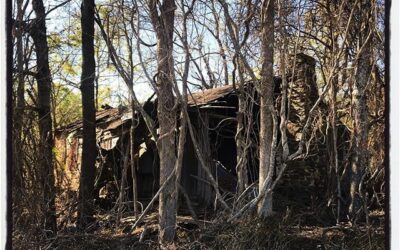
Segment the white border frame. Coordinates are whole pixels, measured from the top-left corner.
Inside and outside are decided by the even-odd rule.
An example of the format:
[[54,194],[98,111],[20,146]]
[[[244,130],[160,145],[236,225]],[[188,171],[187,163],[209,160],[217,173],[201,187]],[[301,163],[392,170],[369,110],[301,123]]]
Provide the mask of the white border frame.
[[0,219],[0,248],[2,245],[4,250],[5,246],[7,237],[7,173],[6,165],[7,161],[7,154],[6,150],[7,146],[7,114],[6,110],[7,100],[7,66],[6,62],[7,48],[7,41],[6,18],[6,0],[0,0],[0,143],[1,147],[0,154]]
[[[391,220],[385,223],[390,223],[391,231],[391,249],[400,249],[400,213],[400,152],[395,151],[400,149],[400,133],[398,130],[400,127],[400,116],[395,109],[400,107],[400,29],[400,20],[399,16],[400,6],[400,1],[392,0],[390,24],[391,36],[390,46],[391,52],[390,64],[391,66],[390,78],[391,76],[390,93],[390,105],[391,109],[390,116],[390,143],[389,147],[390,155],[390,212]],[[6,152],[7,144],[7,120],[6,111],[7,84],[6,49],[7,45],[6,18],[6,0],[0,0],[0,120],[0,143],[1,147],[0,154],[0,246],[5,247],[7,232],[7,220],[6,216],[7,208],[7,174],[6,170],[7,156]]]
[[390,89],[389,93],[390,97],[390,114],[389,118],[390,124],[389,138],[390,165],[390,220],[385,223],[390,223],[391,231],[391,249],[400,249],[400,192],[399,194],[400,187],[400,152],[396,151],[400,149],[400,139],[399,137],[400,133],[398,129],[400,128],[400,117],[397,110],[400,106],[400,76],[399,72],[400,68],[400,20],[399,16],[400,6],[400,1],[396,0],[393,0],[391,4],[390,29],[391,38],[390,43]]

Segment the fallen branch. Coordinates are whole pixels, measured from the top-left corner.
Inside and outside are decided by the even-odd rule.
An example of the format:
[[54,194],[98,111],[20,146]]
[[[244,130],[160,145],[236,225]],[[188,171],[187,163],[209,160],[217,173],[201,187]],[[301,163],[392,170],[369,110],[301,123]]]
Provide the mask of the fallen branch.
[[147,225],[145,225],[143,230],[140,236],[139,241],[140,243],[143,242],[144,238],[148,231],[148,229]]

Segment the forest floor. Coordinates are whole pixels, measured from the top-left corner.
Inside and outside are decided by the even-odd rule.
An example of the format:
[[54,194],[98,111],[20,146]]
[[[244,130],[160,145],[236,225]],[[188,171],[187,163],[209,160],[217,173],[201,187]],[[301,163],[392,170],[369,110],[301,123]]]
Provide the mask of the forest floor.
[[[290,211],[276,212],[272,218],[262,221],[252,216],[248,216],[232,222],[226,222],[227,216],[221,213],[213,214],[208,209],[197,212],[198,219],[194,220],[187,211],[177,217],[177,229],[175,242],[171,249],[375,249],[384,249],[385,240],[384,229],[384,212],[380,210],[371,211],[369,225],[361,224],[354,226],[347,224],[342,224],[334,226],[325,224],[322,219],[311,213],[295,213]],[[38,249],[38,243],[41,249],[82,249],[87,250],[96,249],[160,249],[157,242],[158,230],[158,216],[155,210],[145,217],[138,227],[133,230],[132,226],[136,219],[130,212],[124,215],[116,227],[115,218],[112,214],[98,215],[90,233],[78,233],[74,227],[67,227],[59,232],[57,236],[34,243],[23,242],[22,238],[14,242],[14,249]]]

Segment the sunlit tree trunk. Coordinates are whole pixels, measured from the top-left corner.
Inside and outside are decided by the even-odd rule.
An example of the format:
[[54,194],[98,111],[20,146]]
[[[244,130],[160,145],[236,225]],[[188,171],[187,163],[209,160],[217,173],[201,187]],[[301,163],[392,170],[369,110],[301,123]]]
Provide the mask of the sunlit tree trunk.
[[[260,162],[259,169],[259,190],[265,189],[264,185],[268,186],[272,184],[273,172],[271,161],[272,146],[273,134],[273,121],[272,112],[274,108],[273,106],[274,88],[273,62],[274,42],[274,0],[265,0],[263,4],[261,16],[262,26],[261,37],[262,45],[261,49],[262,61],[262,77],[260,89],[260,112],[259,151]],[[261,217],[266,217],[272,215],[272,192],[267,192],[258,205],[258,215]]]
[[236,160],[237,160],[236,169],[238,180],[237,190],[239,196],[241,194],[245,191],[248,183],[247,172],[247,166],[246,133],[245,123],[246,113],[246,96],[243,75],[243,69],[240,64],[240,62],[238,59],[239,71],[239,76],[240,80],[237,87],[238,97],[238,110],[236,118],[237,118],[237,127],[235,137],[237,155]]
[[350,216],[353,221],[358,220],[363,212],[363,195],[361,192],[362,186],[362,182],[368,166],[368,115],[366,93],[367,84],[368,84],[371,73],[372,66],[371,63],[372,53],[370,33],[370,17],[371,5],[369,1],[364,0],[359,3],[357,14],[359,15],[358,30],[359,31],[358,44],[359,54],[356,62],[357,66],[355,74],[355,80],[352,93],[353,121],[353,145],[350,189],[351,203],[349,209]]
[[[176,112],[175,99],[173,95],[174,68],[173,55],[173,37],[175,12],[176,6],[174,0],[165,0],[161,2],[160,6],[157,6],[157,1],[152,0],[149,4],[153,26],[156,32],[157,40],[157,75],[158,103],[157,112],[159,124],[159,137],[158,144],[160,160],[160,186],[164,183],[174,170],[176,159],[176,145],[175,140],[176,130]],[[166,185],[160,195],[159,206],[159,239],[161,244],[172,242],[175,236],[177,196],[175,181],[177,176],[174,176]]]

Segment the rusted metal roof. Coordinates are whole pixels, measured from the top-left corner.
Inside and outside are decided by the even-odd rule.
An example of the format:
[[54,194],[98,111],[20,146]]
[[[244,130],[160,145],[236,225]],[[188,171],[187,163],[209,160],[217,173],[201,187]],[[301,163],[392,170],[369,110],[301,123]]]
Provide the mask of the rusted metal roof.
[[[115,129],[119,127],[127,121],[131,116],[130,109],[126,108],[107,108],[109,109],[100,110],[96,112],[96,126],[103,130],[110,130]],[[208,104],[215,102],[219,99],[224,97],[234,92],[233,85],[227,85],[221,87],[195,92],[188,96],[188,105],[192,107],[195,106],[200,106]],[[77,130],[82,128],[83,126],[82,120],[78,120],[68,125],[60,128],[58,128],[56,132],[60,133],[70,133]]]
[[[112,121],[118,120],[122,115],[121,111],[117,108],[109,108],[111,109],[100,110],[96,112],[96,122],[97,126],[102,126],[100,125],[106,124]],[[83,121],[80,119],[66,126],[59,128],[58,128],[56,132],[60,132],[69,133],[79,129],[83,127]]]
[[196,106],[208,104],[228,95],[234,92],[233,85],[227,85],[220,87],[196,92],[191,95],[188,96],[188,105],[192,106]]

